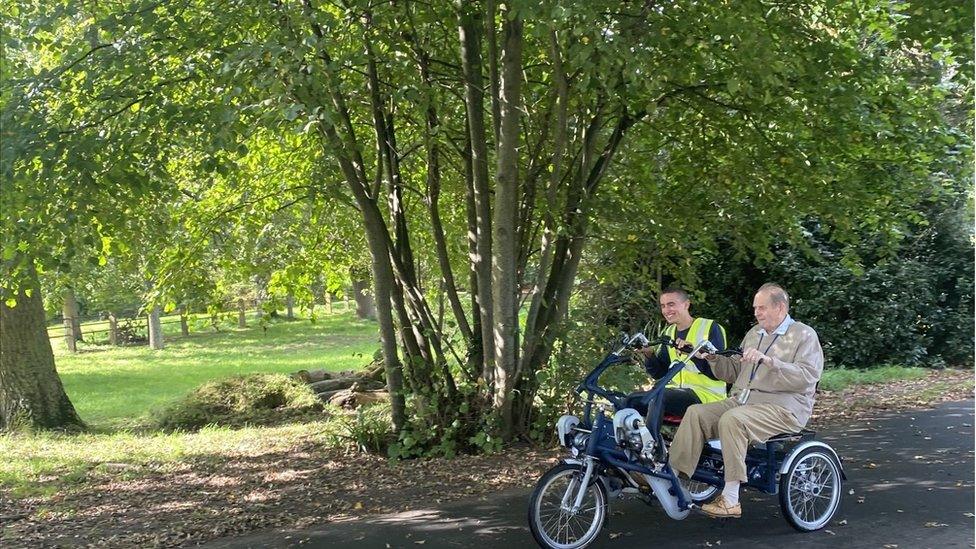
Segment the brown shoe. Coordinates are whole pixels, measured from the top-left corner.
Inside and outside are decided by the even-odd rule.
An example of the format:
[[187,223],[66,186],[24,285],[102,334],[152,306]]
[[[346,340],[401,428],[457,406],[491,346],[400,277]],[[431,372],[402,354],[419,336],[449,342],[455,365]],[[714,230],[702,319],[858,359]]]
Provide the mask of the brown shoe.
[[701,506],[701,511],[708,516],[715,518],[741,518],[741,504],[730,506],[724,499],[722,495],[720,495],[710,503]]

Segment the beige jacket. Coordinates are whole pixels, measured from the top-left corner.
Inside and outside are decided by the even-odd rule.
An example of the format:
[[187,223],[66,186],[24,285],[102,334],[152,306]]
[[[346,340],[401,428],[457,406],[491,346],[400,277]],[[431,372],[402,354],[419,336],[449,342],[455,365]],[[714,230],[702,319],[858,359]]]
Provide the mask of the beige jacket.
[[[784,334],[773,340],[776,335],[767,335],[760,340],[760,329],[758,325],[751,328],[742,341],[741,349],[757,348],[773,360],[771,365],[766,360],[756,368],[741,364],[741,357],[710,356],[709,361],[714,373],[718,378],[734,384],[729,396],[735,399],[747,385],[751,388],[747,404],[769,403],[779,405],[791,412],[802,426],[806,425],[812,413],[815,397],[815,390],[823,370],[824,357],[817,333],[809,326],[799,322],[793,322]],[[749,381],[755,369],[754,378]]]

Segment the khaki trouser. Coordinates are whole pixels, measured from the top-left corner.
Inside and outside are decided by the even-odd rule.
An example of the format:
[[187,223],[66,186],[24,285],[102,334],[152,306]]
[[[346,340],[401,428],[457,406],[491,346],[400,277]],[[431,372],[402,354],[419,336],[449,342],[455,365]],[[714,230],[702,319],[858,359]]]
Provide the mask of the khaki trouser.
[[793,414],[782,407],[772,404],[755,404],[739,405],[732,397],[718,402],[689,406],[681,422],[670,447],[670,465],[674,471],[683,473],[690,478],[696,469],[705,443],[709,440],[717,438],[721,441],[725,482],[746,481],[745,456],[750,441],[764,441],[775,434],[798,431],[801,427]]

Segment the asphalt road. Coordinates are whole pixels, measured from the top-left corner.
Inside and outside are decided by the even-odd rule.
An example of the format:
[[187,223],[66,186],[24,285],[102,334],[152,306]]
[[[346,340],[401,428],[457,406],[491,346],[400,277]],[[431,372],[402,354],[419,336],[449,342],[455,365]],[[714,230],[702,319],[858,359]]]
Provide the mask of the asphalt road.
[[[670,520],[658,506],[650,507],[637,500],[613,501],[610,522],[592,548],[654,547],[659,548],[715,547],[723,548],[841,547],[848,548],[930,548],[974,547],[974,402],[970,401],[940,404],[936,409],[882,414],[857,424],[837,425],[819,435],[841,454],[848,477],[840,509],[826,529],[811,533],[797,533],[780,515],[777,497],[749,490],[742,491],[743,519],[714,520],[696,513],[681,521]],[[528,529],[526,515],[528,490],[511,490],[489,499],[461,502],[443,508],[369,517],[354,521],[324,524],[311,530],[277,530],[235,539],[220,540],[208,548],[291,547],[384,549],[388,548],[535,547]]]

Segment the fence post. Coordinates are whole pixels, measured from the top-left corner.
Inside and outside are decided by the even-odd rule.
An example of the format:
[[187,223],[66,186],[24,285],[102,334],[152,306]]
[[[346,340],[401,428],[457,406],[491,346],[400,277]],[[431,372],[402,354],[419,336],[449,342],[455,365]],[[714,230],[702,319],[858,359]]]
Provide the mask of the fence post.
[[114,313],[110,313],[108,317],[109,327],[109,343],[112,347],[118,345],[118,322],[117,318]]
[[73,318],[65,315],[63,323],[65,330],[65,342],[67,347],[70,352],[77,352],[76,339]]

